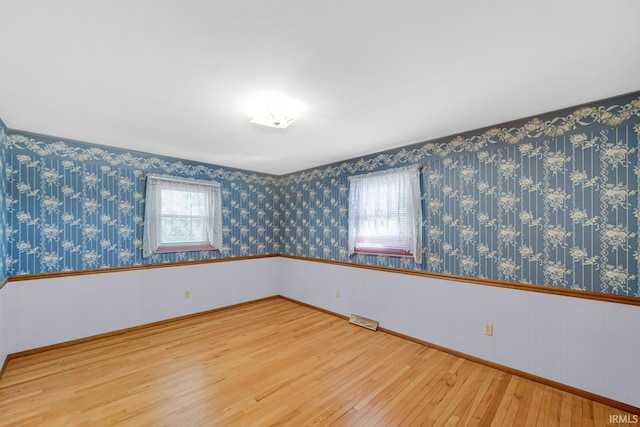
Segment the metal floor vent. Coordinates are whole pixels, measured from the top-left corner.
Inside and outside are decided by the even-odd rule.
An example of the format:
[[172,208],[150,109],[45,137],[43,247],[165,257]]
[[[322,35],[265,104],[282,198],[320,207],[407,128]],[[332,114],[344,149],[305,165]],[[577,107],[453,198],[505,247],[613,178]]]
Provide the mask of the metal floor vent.
[[369,329],[375,331],[377,330],[379,323],[378,321],[366,318],[352,313],[349,319],[349,323]]

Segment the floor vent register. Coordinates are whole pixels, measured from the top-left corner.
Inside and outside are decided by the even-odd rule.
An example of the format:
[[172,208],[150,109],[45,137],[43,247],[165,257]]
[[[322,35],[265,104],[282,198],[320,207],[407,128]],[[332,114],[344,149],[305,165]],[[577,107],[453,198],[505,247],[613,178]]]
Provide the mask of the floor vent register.
[[349,323],[369,329],[375,331],[378,329],[379,322],[375,320],[366,318],[352,313],[349,319]]

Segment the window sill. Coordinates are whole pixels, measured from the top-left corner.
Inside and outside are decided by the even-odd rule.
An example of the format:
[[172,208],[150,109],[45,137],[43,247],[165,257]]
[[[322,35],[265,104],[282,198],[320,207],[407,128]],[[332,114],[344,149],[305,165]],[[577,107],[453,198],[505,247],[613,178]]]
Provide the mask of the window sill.
[[184,244],[162,245],[157,248],[152,252],[156,254],[163,253],[186,252],[193,251],[210,251],[217,250],[215,247],[209,244],[201,243],[186,243]]
[[404,249],[398,248],[380,248],[368,246],[357,246],[354,251],[356,254],[371,255],[376,255],[395,256],[412,258],[414,256],[411,252]]

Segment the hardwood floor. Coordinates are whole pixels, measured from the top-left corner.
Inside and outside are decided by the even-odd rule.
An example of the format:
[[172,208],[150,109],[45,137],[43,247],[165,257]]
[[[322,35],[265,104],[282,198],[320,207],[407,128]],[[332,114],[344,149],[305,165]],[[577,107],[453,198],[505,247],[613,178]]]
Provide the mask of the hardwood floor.
[[583,426],[626,425],[612,422],[621,411],[394,336],[357,327],[340,318],[279,298],[274,298],[245,305],[10,360],[0,384],[0,426],[23,426],[123,425],[138,426],[273,425],[397,426],[402,425],[493,426]]

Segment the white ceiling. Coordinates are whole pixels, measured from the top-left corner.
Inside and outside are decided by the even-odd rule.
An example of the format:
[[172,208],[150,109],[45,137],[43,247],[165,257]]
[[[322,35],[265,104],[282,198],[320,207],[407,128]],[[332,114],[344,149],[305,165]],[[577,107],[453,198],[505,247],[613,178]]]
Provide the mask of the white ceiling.
[[[396,147],[640,90],[640,0],[552,0],[534,1],[494,0],[424,1],[392,0],[216,0],[0,0],[0,116],[9,128],[267,173],[283,174]],[[273,90],[284,92],[306,106],[303,115],[286,130],[251,125],[247,102],[257,93]]]

